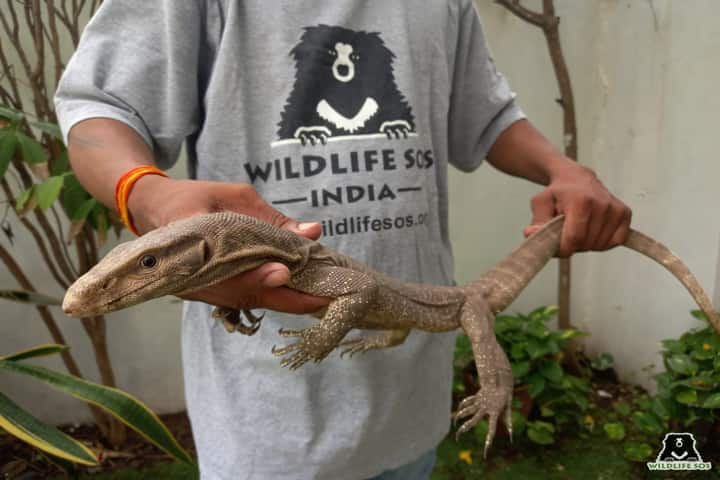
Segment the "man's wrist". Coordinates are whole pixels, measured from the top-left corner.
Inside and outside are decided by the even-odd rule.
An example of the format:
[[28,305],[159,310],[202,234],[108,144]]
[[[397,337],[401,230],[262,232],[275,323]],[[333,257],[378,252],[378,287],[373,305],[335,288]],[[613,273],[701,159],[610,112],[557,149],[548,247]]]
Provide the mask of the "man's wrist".
[[159,196],[162,192],[167,191],[169,185],[173,183],[173,179],[159,175],[145,175],[137,180],[129,194],[127,204],[130,215],[137,227],[143,232],[151,230],[162,225],[162,221],[157,216],[159,201]]
[[564,155],[550,157],[545,163],[544,168],[547,179],[547,185],[559,180],[576,177],[579,175],[595,175],[593,171],[589,168],[580,164]]

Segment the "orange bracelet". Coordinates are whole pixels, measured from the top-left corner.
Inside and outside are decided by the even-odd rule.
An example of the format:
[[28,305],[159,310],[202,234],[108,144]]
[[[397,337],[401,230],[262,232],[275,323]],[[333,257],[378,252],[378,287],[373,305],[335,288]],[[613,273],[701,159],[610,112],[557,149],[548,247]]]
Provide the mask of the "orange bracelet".
[[132,169],[121,176],[116,185],[115,194],[115,201],[116,207],[122,221],[129,230],[137,236],[140,235],[135,226],[131,218],[127,203],[130,192],[136,182],[142,177],[146,175],[159,175],[165,177],[169,177],[166,173],[159,169],[153,166],[140,166]]

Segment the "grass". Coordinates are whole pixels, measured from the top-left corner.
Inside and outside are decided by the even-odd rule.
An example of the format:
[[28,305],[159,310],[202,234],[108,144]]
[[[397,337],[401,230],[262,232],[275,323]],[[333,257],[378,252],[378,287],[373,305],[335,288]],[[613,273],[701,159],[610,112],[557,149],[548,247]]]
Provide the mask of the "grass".
[[[482,461],[481,440],[468,433],[458,442],[449,437],[439,446],[438,463],[430,480],[575,480],[696,479],[720,479],[717,470],[694,475],[687,473],[651,473],[643,469],[642,465],[624,459],[621,443],[608,441],[604,434],[589,434],[561,439],[558,445],[543,447],[524,442],[519,445],[512,445],[506,440],[499,440],[490,452],[488,460]],[[162,463],[146,469],[126,469],[94,475],[83,475],[80,479],[107,480],[138,480],[150,478],[178,480],[197,480],[197,472],[186,465]]]

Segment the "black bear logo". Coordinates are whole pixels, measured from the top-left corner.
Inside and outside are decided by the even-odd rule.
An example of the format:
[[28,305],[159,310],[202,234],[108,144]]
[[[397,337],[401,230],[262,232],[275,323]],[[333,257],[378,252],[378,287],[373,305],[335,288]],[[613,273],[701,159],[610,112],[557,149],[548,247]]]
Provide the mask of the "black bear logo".
[[282,113],[278,133],[279,139],[299,139],[303,145],[320,143],[325,144],[329,137],[348,135],[373,134],[381,133],[390,138],[405,138],[416,129],[411,108],[399,90],[394,77],[392,63],[395,56],[385,45],[379,34],[374,32],[355,31],[335,26],[319,25],[305,28],[299,43],[289,53],[295,59],[296,72],[295,83]]
[[696,447],[694,436],[689,433],[667,433],[663,441],[663,446],[655,461],[660,462],[702,462],[702,459]]

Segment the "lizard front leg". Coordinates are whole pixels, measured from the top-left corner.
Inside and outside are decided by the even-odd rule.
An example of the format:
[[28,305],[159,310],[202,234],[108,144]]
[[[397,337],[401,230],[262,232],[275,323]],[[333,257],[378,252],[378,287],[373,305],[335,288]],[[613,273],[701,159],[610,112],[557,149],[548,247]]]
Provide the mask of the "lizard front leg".
[[289,286],[319,296],[335,297],[327,307],[323,316],[317,324],[304,330],[292,331],[281,330],[280,334],[286,337],[297,337],[298,341],[281,348],[273,348],[272,353],[277,356],[287,356],[280,364],[294,370],[311,360],[317,362],[321,361],[333,350],[340,345],[343,339],[367,314],[374,302],[377,290],[377,284],[372,276],[362,272],[340,267],[318,267],[304,272],[292,281]]
[[488,430],[484,447],[485,456],[495,436],[498,418],[503,414],[505,423],[511,436],[512,434],[511,411],[513,388],[514,383],[510,364],[494,333],[494,316],[484,299],[468,299],[461,312],[460,322],[463,329],[470,339],[477,368],[480,388],[477,394],[465,398],[459,405],[458,410],[454,417],[456,421],[463,418],[469,417],[456,432],[459,435],[471,429],[484,417],[488,415]]

